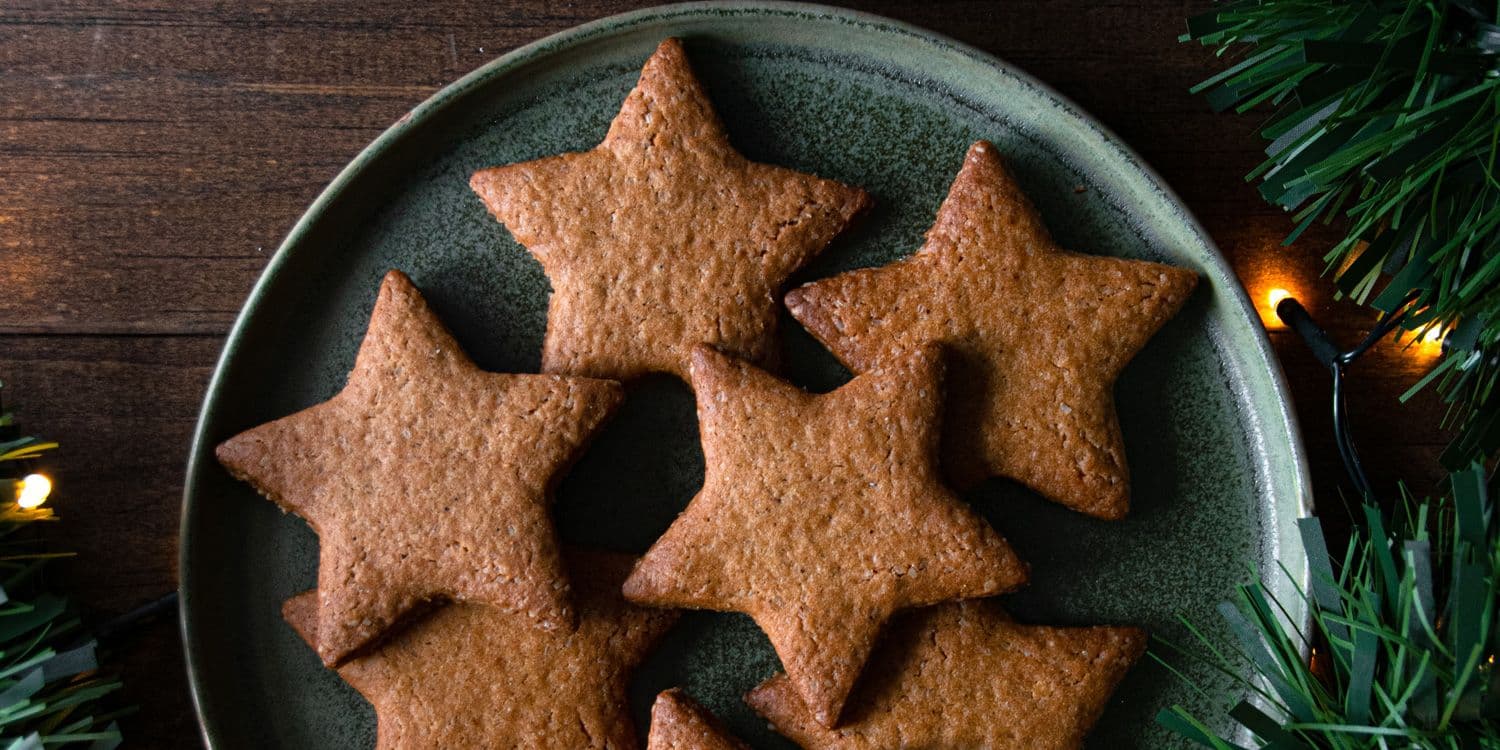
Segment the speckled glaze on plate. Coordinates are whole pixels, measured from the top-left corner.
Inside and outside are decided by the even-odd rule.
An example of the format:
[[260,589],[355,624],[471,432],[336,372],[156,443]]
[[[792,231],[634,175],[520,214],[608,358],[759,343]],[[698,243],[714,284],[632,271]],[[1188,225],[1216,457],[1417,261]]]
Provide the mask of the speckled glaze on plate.
[[[1178,613],[1212,624],[1214,605],[1255,566],[1307,576],[1293,521],[1308,510],[1306,467],[1284,387],[1252,309],[1226,264],[1178,199],[1118,140],[1048,88],[990,56],[916,28],[876,17],[816,6],[762,2],[653,8],[584,25],[509,53],[424,101],[359,155],[311,206],[268,266],[229,339],[202,411],[188,471],[181,540],[182,622],[192,688],[205,738],[215,748],[371,748],[374,713],[279,620],[280,602],[315,583],[316,539],[308,527],[229,478],[212,459],[213,445],[238,431],[323,400],[338,391],[352,363],[381,275],[392,266],[409,272],[476,362],[496,372],[536,370],[549,286],[539,267],[485,211],[466,185],[473,169],[595,146],[652,48],[666,36],[681,36],[736,145],[748,157],[864,186],[877,202],[873,212],[802,274],[798,282],[897,258],[916,249],[970,142],[984,137],[998,144],[1062,245],[1082,251],[1166,261],[1194,268],[1203,276],[1197,294],[1122,374],[1116,393],[1133,476],[1134,510],[1125,522],[1105,523],[1073,514],[1006,482],[993,481],[968,496],[1033,566],[1033,584],[1005,602],[1023,620],[1052,624],[1135,623],[1169,639],[1185,640]],[[663,377],[634,385],[622,412],[562,485],[556,510],[564,537],[578,543],[640,553],[664,529],[700,485],[702,469],[690,392]],[[681,685],[759,748],[790,748],[739,702],[742,694],[776,669],[776,657],[752,622],[739,615],[690,613],[635,680],[634,711],[643,734],[651,695]],[[1148,660],[1131,673],[1093,736],[1092,747],[1153,748],[1173,744],[1151,718],[1173,702],[1205,708],[1205,701]],[[848,375],[787,317],[782,323],[791,375],[812,389],[832,388]],[[1219,688],[1215,701],[1237,700],[1232,684],[1188,668]],[[1289,602],[1292,582],[1278,575],[1276,589]]]

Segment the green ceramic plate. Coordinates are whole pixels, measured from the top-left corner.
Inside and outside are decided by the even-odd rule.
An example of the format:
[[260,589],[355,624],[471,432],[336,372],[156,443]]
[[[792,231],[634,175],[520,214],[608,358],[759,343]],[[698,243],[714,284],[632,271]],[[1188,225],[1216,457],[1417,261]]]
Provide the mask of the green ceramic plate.
[[[1306,468],[1283,384],[1251,307],[1228,267],[1178,199],[1118,140],[1048,88],[992,57],[924,31],[880,18],[814,6],[756,3],[652,9],[593,22],[507,54],[423,102],[365,150],[307,210],[257,284],[229,340],[204,405],[189,467],[181,540],[182,616],[191,681],[205,737],[214,748],[361,748],[373,746],[374,714],[361,698],[321,665],[278,617],[281,600],[314,584],[317,541],[309,529],[229,478],[212,460],[212,446],[238,431],[326,399],[342,387],[384,270],[408,271],[474,359],[487,370],[527,372],[537,369],[549,285],[539,267],[485,211],[466,185],[473,169],[595,146],[654,45],[667,36],[681,36],[736,145],[749,157],[864,186],[877,202],[867,221],[829,248],[798,281],[888,261],[915,250],[970,142],[983,137],[999,144],[1062,245],[1088,252],[1162,260],[1197,269],[1204,281],[1188,305],[1131,364],[1118,383],[1118,403],[1133,475],[1134,511],[1128,520],[1110,525],[1065,511],[1011,485],[993,481],[968,497],[1034,566],[1034,583],[1005,602],[1022,619],[1051,624],[1136,623],[1168,638],[1184,639],[1176,614],[1213,623],[1213,605],[1255,565],[1306,573],[1292,521],[1308,509]],[[702,469],[691,395],[683,385],[663,378],[634,386],[622,412],[561,487],[557,511],[563,535],[573,542],[639,552],[663,531],[700,485]],[[776,670],[776,657],[754,625],[741,615],[689,614],[635,681],[635,711],[642,730],[651,695],[680,684],[760,748],[789,747],[741,704],[738,696]],[[1205,704],[1158,666],[1145,661],[1133,671],[1095,733],[1096,747],[1160,747],[1169,743],[1151,717],[1171,703]],[[813,389],[829,389],[848,376],[788,318],[784,327],[793,378]],[[1236,699],[1232,686],[1190,669],[1220,687],[1216,700]]]

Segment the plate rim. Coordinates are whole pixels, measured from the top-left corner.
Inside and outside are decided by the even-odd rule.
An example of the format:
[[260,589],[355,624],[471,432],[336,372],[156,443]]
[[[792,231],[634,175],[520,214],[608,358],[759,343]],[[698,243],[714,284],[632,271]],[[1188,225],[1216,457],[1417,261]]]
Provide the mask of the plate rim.
[[[789,0],[703,1],[657,5],[605,16],[549,34],[498,56],[436,91],[407,111],[355,155],[318,194],[292,226],[258,276],[225,338],[195,421],[185,470],[178,533],[178,620],[191,701],[199,733],[206,747],[216,747],[215,737],[210,733],[199,666],[191,648],[193,627],[190,621],[192,568],[187,564],[194,492],[212,449],[206,427],[218,405],[221,381],[248,328],[250,315],[296,246],[350,184],[356,181],[368,166],[408,136],[409,132],[451,105],[470,89],[560,48],[615,30],[655,20],[729,12],[744,14],[807,14],[874,28],[877,32],[898,33],[961,55],[1031,88],[1055,109],[1092,134],[1148,186],[1165,199],[1207,253],[1204,259],[1216,275],[1233,283],[1223,285],[1227,298],[1247,320],[1258,321],[1259,315],[1245,287],[1209,233],[1177,192],[1125,141],[1065,95],[1020,68],[984,50],[917,25],[860,10]],[[1276,414],[1267,415],[1288,434],[1298,517],[1312,516],[1314,509],[1305,444],[1282,366],[1277,359],[1264,326],[1251,325],[1249,333],[1251,361],[1265,368],[1276,399]],[[1306,555],[1293,581],[1305,591],[1312,577]],[[1299,626],[1306,629],[1312,614],[1304,610]]]

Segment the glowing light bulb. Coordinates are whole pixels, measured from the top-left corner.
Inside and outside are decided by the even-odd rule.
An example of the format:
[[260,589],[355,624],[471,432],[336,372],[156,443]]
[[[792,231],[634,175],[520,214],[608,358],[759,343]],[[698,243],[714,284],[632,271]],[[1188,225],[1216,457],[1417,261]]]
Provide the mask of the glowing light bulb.
[[42,505],[48,498],[52,488],[52,484],[49,478],[40,474],[31,474],[21,480],[17,503],[22,509],[33,509]]
[[1433,323],[1424,329],[1419,329],[1414,335],[1415,340],[1412,350],[1416,356],[1424,358],[1431,358],[1439,356],[1443,350],[1443,344],[1449,329]]
[[1281,288],[1273,288],[1268,293],[1267,298],[1270,309],[1274,312],[1281,301],[1291,297],[1293,295],[1288,290]]
[[1293,296],[1289,290],[1279,287],[1275,287],[1268,290],[1264,298],[1266,306],[1260,310],[1263,321],[1267,328],[1275,329],[1284,328],[1286,324],[1281,319],[1277,310],[1279,303]]

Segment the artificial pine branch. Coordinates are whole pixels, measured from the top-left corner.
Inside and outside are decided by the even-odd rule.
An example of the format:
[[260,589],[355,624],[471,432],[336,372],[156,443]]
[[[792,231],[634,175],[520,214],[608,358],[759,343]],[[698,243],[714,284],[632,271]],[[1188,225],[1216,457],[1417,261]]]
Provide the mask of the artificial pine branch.
[[1337,223],[1346,233],[1324,256],[1341,294],[1390,314],[1414,293],[1418,302],[1402,324],[1412,331],[1436,327],[1447,334],[1447,355],[1418,388],[1437,381],[1459,432],[1443,460],[1453,470],[1500,449],[1500,220],[1500,30],[1496,0],[1235,0],[1190,21],[1184,38],[1217,48],[1219,55],[1242,54],[1240,61],[1196,87],[1216,110],[1248,111],[1265,105],[1278,109],[1262,130],[1269,157],[1246,178],[1261,180],[1260,194],[1290,212],[1295,223],[1288,244],[1315,222]]
[[[1413,748],[1456,750],[1500,748],[1500,673],[1495,664],[1500,648],[1500,525],[1482,467],[1477,465],[1451,475],[1449,497],[1418,502],[1404,495],[1399,516],[1388,521],[1373,505],[1365,508],[1366,533],[1356,535],[1343,559],[1331,557],[1318,519],[1298,521],[1312,574],[1310,590],[1298,592],[1311,616],[1311,628],[1303,633],[1261,581],[1240,587],[1236,601],[1220,606],[1234,640],[1223,645],[1188,623],[1205,654],[1167,644],[1172,651],[1191,653],[1230,675],[1258,697],[1233,706],[1228,715],[1256,737],[1262,750]],[[1176,705],[1158,714],[1158,722],[1191,741],[1221,750],[1241,747],[1209,727],[1212,723]]]
[[81,636],[80,623],[65,600],[48,592],[38,578],[45,561],[61,555],[44,552],[25,530],[34,523],[56,519],[50,507],[21,508],[16,501],[19,471],[9,470],[38,458],[57,445],[29,437],[15,437],[11,415],[0,414],[0,521],[0,748],[7,750],[35,750],[71,747],[111,750],[122,742],[115,720],[121,713],[104,711],[102,700],[121,687],[121,682],[98,671],[94,640]]

